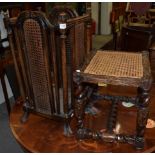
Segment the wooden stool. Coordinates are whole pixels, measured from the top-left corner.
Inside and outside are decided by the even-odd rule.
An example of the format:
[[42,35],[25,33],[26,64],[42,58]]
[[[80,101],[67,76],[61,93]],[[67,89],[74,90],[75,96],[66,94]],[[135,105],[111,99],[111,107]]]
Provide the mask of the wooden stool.
[[[149,93],[152,82],[149,60],[147,52],[137,53],[132,53],[116,51],[115,52],[111,51],[98,51],[93,54],[89,58],[83,67],[76,71],[74,75],[74,80],[77,85],[76,98],[75,114],[78,120],[78,126],[77,137],[80,139],[85,139],[85,138],[98,140],[102,140],[106,142],[124,142],[135,145],[136,149],[142,149],[144,146],[144,134],[145,128],[147,121],[148,116],[149,98],[150,100]],[[95,97],[95,100],[101,100],[99,99],[109,100],[112,102],[106,131],[93,131],[84,127],[84,120],[85,106],[91,96]],[[136,133],[132,135],[120,134],[115,134],[114,130],[116,123],[117,114],[118,106],[118,102],[123,102],[123,101],[127,102],[131,102],[138,108],[137,115]],[[98,86],[103,85],[116,85],[128,87],[128,86],[137,87],[137,97],[119,96],[103,95],[98,93],[97,91],[90,91],[93,84],[98,84]]]

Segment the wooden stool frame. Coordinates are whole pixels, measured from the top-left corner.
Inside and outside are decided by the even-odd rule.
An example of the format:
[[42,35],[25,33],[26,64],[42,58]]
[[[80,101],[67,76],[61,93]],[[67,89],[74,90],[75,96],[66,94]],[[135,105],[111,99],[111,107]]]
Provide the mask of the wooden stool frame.
[[[92,55],[84,66],[74,74],[74,80],[78,87],[77,91],[76,92],[76,106],[75,111],[78,122],[77,138],[82,139],[89,139],[102,140],[106,142],[125,142],[131,144],[132,144],[138,149],[142,149],[144,146],[144,136],[145,128],[147,121],[149,110],[148,111],[149,106],[149,102],[150,98],[149,93],[152,84],[152,80],[149,61],[149,57],[147,52],[143,52],[143,77],[140,79],[125,78],[102,76],[87,74],[83,72],[88,64],[95,53],[93,54]],[[96,101],[102,99],[111,101],[112,103],[110,111],[109,118],[107,124],[107,130],[104,132],[97,131],[93,131],[84,127],[84,122],[85,107],[90,97],[90,89],[89,83],[97,84],[101,82],[102,83],[114,85],[129,86],[137,87],[137,97],[117,96],[106,95],[100,94],[95,91],[91,95],[94,96]],[[135,135],[115,134],[113,131],[114,127],[115,128],[117,116],[118,104],[121,101],[132,102],[137,108],[137,116],[136,133]]]

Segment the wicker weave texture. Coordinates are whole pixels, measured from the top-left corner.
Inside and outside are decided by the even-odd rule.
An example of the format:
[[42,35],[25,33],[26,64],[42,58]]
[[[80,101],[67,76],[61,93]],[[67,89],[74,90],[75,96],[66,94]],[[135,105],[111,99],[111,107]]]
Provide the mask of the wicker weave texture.
[[97,52],[90,62],[89,64],[84,71],[84,73],[99,75],[111,76],[118,77],[126,77],[135,78],[139,78],[143,77],[143,71],[142,58],[142,54],[140,53],[118,52],[120,51],[115,52],[109,51],[97,51]]
[[84,27],[84,23],[78,23],[80,24],[76,24],[75,27],[75,38],[76,44],[75,42],[76,55],[77,61],[76,59],[77,66],[82,65],[80,64],[84,61],[85,47],[85,42],[84,44],[85,40],[84,35],[85,31]]
[[32,19],[28,19],[24,22],[23,29],[24,27],[25,38],[27,50],[27,55],[29,68],[30,70],[30,75],[32,83],[33,92],[34,96],[36,110],[41,113],[47,114],[51,114],[50,105],[50,100],[48,90],[49,83],[46,71],[47,65],[44,58],[44,52],[42,38],[42,34],[40,26],[38,22]]

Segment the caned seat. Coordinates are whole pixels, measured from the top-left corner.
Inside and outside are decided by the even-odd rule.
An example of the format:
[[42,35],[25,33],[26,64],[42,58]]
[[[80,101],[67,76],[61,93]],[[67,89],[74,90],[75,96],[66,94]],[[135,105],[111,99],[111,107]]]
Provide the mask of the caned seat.
[[124,77],[137,78],[141,78],[143,75],[142,55],[141,53],[137,53],[119,52],[114,52],[102,51],[98,51],[90,62],[89,64],[84,71],[84,73],[92,74],[97,75],[101,75],[119,77]]
[[[103,51],[99,50],[92,55],[82,69],[77,71],[79,75],[79,71],[82,76],[84,81],[88,81],[92,83],[102,83],[102,82],[107,84],[118,85],[132,86],[137,87],[141,85],[144,79],[146,79],[148,75],[150,75],[149,61],[147,52],[139,52],[133,53],[135,52],[115,51]],[[94,79],[95,77],[95,80],[91,80]]]

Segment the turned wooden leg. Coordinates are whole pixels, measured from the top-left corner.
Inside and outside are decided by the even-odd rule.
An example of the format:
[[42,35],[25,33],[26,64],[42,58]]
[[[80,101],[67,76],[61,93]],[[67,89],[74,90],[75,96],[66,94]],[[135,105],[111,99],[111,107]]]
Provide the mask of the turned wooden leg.
[[116,124],[117,117],[118,103],[116,101],[112,101],[110,109],[110,111],[107,124],[107,132],[112,133],[113,133],[113,129],[115,128]]
[[65,121],[64,126],[64,135],[68,137],[72,135],[73,132],[72,131],[70,127],[70,123],[71,119],[69,118],[68,117]]
[[87,94],[89,101],[88,99],[88,104],[86,105],[85,112],[86,113],[93,115],[97,115],[100,111],[99,109],[94,106],[94,105],[96,102],[96,97],[92,94],[95,93],[98,91],[98,86],[96,85],[91,85],[91,87],[89,87],[88,94],[88,96]]
[[24,113],[21,119],[21,123],[25,123],[27,120],[30,112],[32,108],[30,105],[30,103],[28,99],[27,97],[23,105],[23,109]]
[[66,114],[64,125],[64,135],[68,137],[72,136],[73,133],[70,126],[71,120],[74,115],[74,111],[72,110],[71,109],[67,115]]
[[76,135],[78,139],[83,139],[81,138],[80,138],[82,133],[83,133],[84,126],[84,122],[82,121],[84,121],[85,109],[86,102],[88,93],[86,92],[88,92],[88,88],[86,87],[85,89],[82,82],[82,79],[80,75],[80,71],[78,71],[73,75],[73,79],[76,86],[75,97],[75,108],[74,106],[75,117],[76,117],[78,122],[77,123],[77,133]]
[[85,112],[86,98],[86,91],[85,89],[80,89],[83,88],[81,87],[83,86],[79,86],[79,88],[81,91],[76,98],[75,111],[75,115],[77,119],[78,122],[77,127],[78,129],[77,134],[77,138],[81,139],[80,138],[80,136],[82,129],[83,131],[84,126],[83,124]]
[[140,87],[142,88],[138,88],[138,98],[139,96],[138,103],[139,101],[138,106],[137,122],[136,132],[135,145],[137,149],[142,149],[144,146],[144,134],[147,122],[149,112],[148,108],[150,99],[149,92],[150,88],[144,88]]

